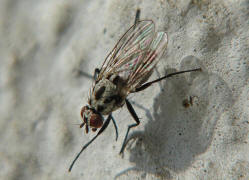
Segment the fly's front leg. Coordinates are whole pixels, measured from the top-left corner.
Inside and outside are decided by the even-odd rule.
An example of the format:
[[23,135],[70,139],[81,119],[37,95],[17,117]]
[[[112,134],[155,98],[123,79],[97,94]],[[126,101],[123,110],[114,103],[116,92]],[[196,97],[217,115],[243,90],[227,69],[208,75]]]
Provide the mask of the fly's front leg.
[[112,118],[112,117],[110,114],[108,117],[101,128],[98,132],[96,136],[95,136],[87,143],[83,146],[81,150],[77,155],[70,166],[68,171],[70,172],[72,169],[74,164],[79,157],[82,152],[98,137],[106,128],[109,124],[109,123]]
[[147,88],[153,84],[167,78],[180,74],[188,72],[199,71],[201,71],[201,68],[199,68],[190,70],[175,72],[176,73],[171,73],[155,80],[148,82],[135,89],[135,90],[130,93],[133,93],[138,92],[143,90]]
[[129,125],[126,133],[125,138],[122,145],[120,152],[120,154],[122,154],[126,145],[127,141],[126,143],[128,135],[131,128],[138,126],[140,123],[139,119],[135,111],[130,103],[126,98],[125,100],[126,104],[129,111],[133,118],[136,122],[136,123]]

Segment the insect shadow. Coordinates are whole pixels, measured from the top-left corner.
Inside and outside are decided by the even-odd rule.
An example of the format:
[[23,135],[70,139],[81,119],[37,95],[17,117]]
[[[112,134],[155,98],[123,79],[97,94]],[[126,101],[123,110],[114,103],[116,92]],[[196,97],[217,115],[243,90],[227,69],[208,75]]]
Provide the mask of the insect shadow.
[[[135,163],[135,166],[125,170],[116,175],[114,179],[118,179],[133,173],[137,175],[141,172],[141,178],[144,179],[148,173],[159,177],[169,179],[175,176],[178,172],[186,170],[193,162],[196,156],[206,151],[210,145],[212,141],[215,127],[219,118],[226,109],[232,106],[233,102],[232,96],[232,92],[223,79],[216,74],[205,72],[203,67],[204,72],[198,73],[192,73],[188,75],[174,77],[162,82],[163,90],[154,98],[153,111],[151,111],[139,104],[133,102],[135,107],[142,108],[145,112],[148,122],[144,126],[144,131],[134,131],[130,134],[126,149],[130,153],[129,158],[130,162]],[[183,99],[192,95],[198,97],[198,101],[189,108],[185,108],[182,104]]]

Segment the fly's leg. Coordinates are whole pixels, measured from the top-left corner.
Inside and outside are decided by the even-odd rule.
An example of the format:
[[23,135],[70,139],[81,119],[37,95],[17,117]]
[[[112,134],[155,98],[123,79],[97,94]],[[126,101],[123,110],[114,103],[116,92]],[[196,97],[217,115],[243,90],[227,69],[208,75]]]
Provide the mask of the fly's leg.
[[100,72],[100,71],[97,67],[94,72],[94,80],[96,81]]
[[111,118],[115,129],[116,135],[116,142],[118,139],[118,128],[116,124],[115,120],[111,114]]
[[70,172],[72,169],[74,164],[79,157],[82,152],[98,137],[106,128],[109,124],[109,123],[112,118],[112,117],[110,114],[108,117],[101,128],[98,132],[96,136],[95,136],[87,143],[83,146],[81,150],[77,155],[71,164],[68,171]]
[[130,103],[126,98],[125,100],[126,104],[129,111],[133,118],[136,122],[136,123],[129,125],[127,130],[126,135],[121,148],[120,153],[121,154],[122,154],[125,148],[127,141],[126,143],[128,135],[131,128],[138,126],[140,123],[139,119],[135,111]]
[[137,9],[135,17],[135,19],[134,26],[135,24],[134,28],[135,30],[136,25],[138,22],[140,18],[140,9]]
[[137,88],[133,91],[131,92],[133,93],[141,91],[147,88],[153,84],[167,78],[180,74],[188,72],[199,71],[201,71],[201,68],[197,68],[197,69],[188,70],[184,71],[182,71],[171,73],[155,80],[148,82],[144,84]]

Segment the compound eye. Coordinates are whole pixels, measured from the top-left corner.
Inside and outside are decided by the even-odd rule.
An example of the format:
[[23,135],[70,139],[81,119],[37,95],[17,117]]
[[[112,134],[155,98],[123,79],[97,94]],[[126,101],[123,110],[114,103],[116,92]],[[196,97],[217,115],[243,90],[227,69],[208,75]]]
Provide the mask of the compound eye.
[[92,115],[91,113],[90,122],[90,126],[94,128],[98,128],[102,127],[103,123],[103,121],[102,117],[98,114],[93,113]]

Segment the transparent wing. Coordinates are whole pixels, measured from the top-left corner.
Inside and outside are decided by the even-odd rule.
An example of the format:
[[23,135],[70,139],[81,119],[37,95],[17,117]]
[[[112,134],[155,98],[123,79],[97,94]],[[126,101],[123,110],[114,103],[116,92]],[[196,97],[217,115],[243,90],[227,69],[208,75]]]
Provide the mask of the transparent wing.
[[122,37],[111,52],[107,57],[102,65],[98,79],[100,79],[113,73],[118,74],[121,78],[127,82],[127,86],[130,90],[134,90],[134,88],[138,87],[148,79],[152,73],[154,68],[167,47],[167,34],[164,32],[155,32],[155,27],[153,21],[147,20],[141,21],[131,27]]
[[128,78],[128,86],[130,90],[133,90],[138,87],[145,82],[146,82],[153,72],[153,70],[156,65],[165,51],[167,47],[168,37],[167,39],[167,34],[164,32],[157,32],[155,35],[153,40],[148,49],[144,52],[142,57],[143,57],[134,67],[131,73],[129,73]]
[[[100,72],[98,78],[99,79],[103,78],[103,76],[107,76],[111,73],[122,71],[123,67],[132,66],[129,69],[131,72],[134,67],[132,67],[133,63],[134,64],[138,64],[136,63],[143,58],[145,52],[147,51],[151,44],[153,40],[155,33],[155,27],[153,21],[149,20],[142,20],[144,21],[139,21],[131,27],[130,28],[121,38],[110,53],[109,54],[105,60],[100,70]],[[127,79],[127,76],[122,78]]]

